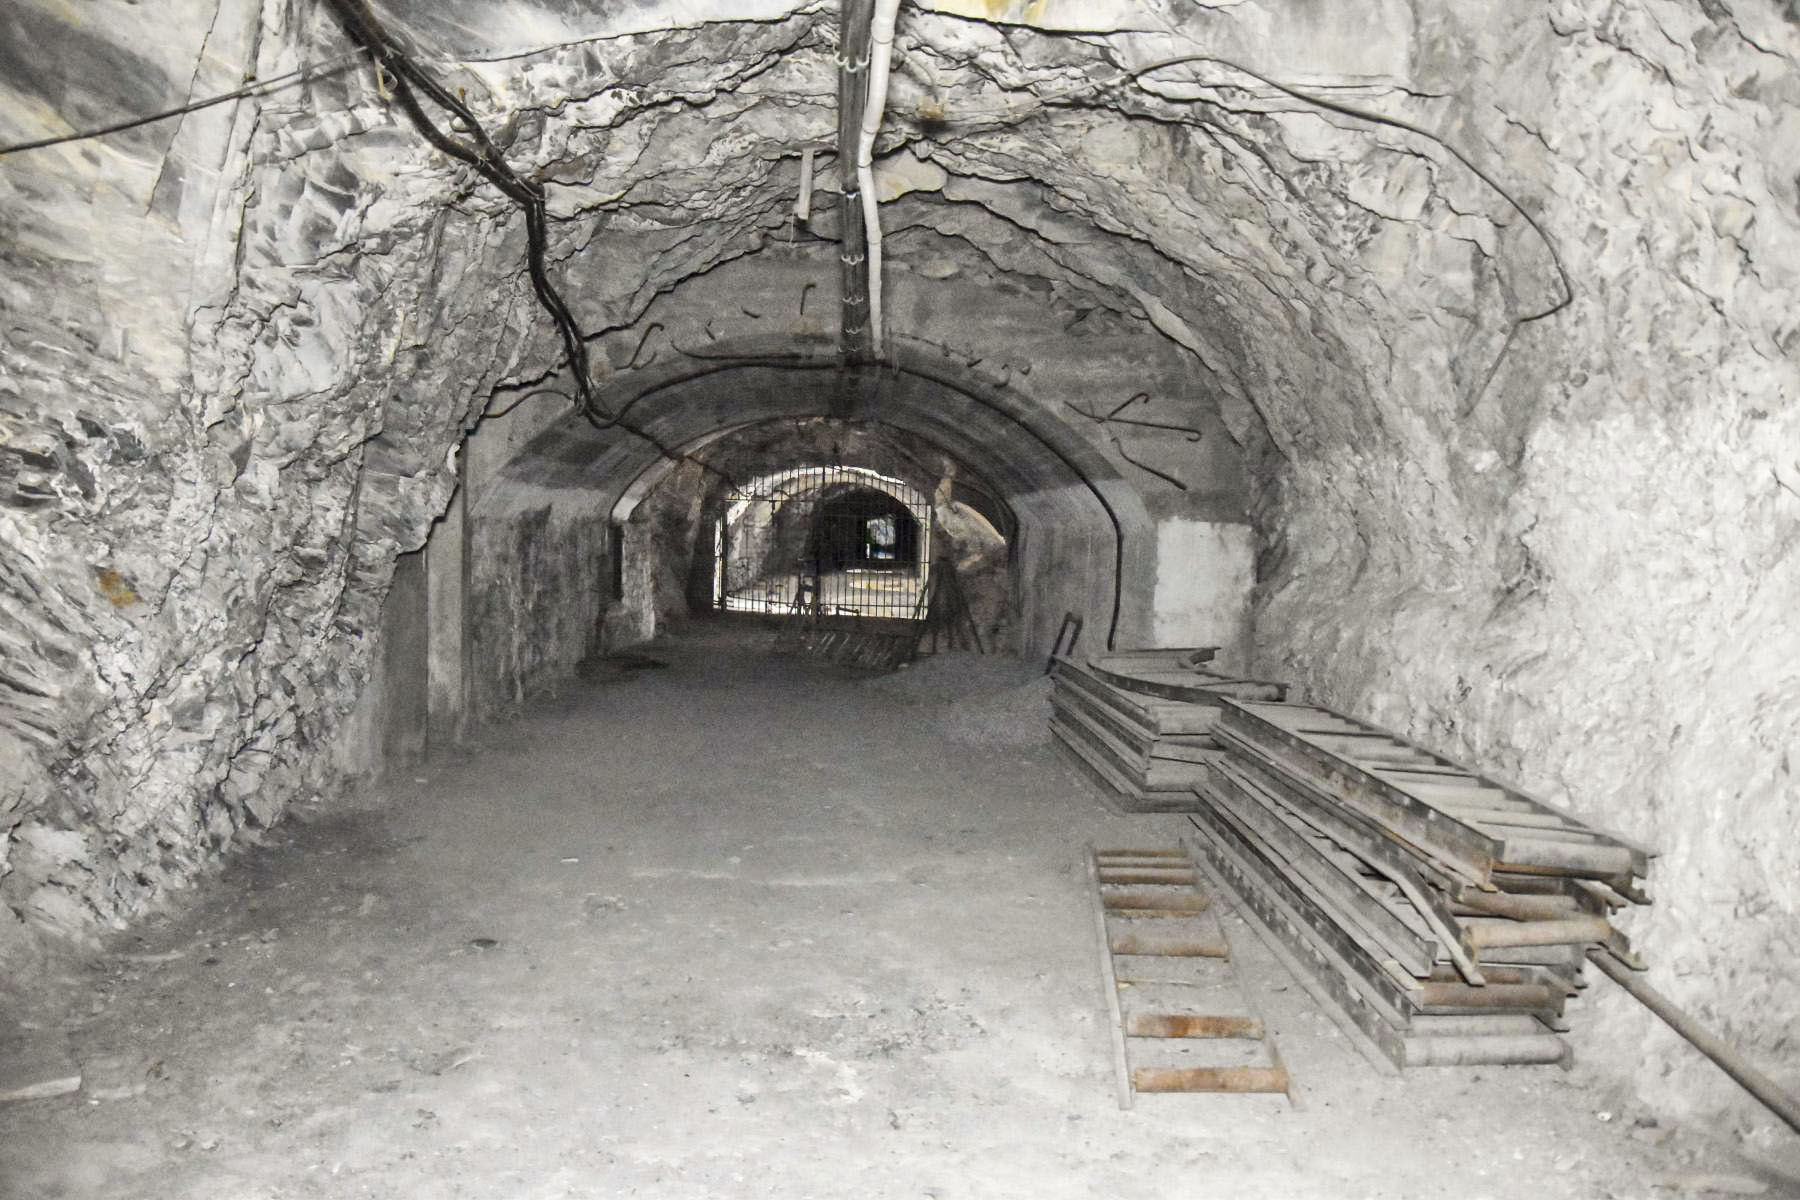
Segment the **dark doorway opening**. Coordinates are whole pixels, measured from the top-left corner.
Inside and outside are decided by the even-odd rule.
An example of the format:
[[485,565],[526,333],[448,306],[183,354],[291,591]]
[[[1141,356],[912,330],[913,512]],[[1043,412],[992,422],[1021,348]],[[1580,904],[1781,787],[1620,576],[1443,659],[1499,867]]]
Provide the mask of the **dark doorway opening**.
[[811,540],[810,553],[819,571],[868,570],[904,570],[919,561],[920,526],[906,506],[889,494],[858,486],[821,503]]
[[758,479],[732,492],[714,531],[716,558],[714,601],[719,609],[821,617],[868,617],[922,621],[928,604],[933,512],[931,499],[915,487],[867,468],[833,465],[791,469]]

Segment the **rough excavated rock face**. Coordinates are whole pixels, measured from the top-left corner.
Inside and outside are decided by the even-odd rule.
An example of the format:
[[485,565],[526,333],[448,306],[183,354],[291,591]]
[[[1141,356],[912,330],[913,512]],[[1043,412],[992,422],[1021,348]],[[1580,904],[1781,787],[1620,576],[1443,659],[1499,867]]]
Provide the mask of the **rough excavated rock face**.
[[[948,324],[958,360],[1003,359],[976,301],[932,302],[1007,287],[1037,297],[1047,322],[1108,321],[1187,372],[1163,417],[1224,423],[1255,477],[1260,576],[1255,641],[1263,669],[1661,847],[1655,909],[1636,931],[1667,989],[1755,1051],[1792,1040],[1797,931],[1795,729],[1800,726],[1800,358],[1799,19],[1773,0],[1563,0],[1523,12],[1473,1],[1074,5],[940,1],[904,9],[880,168],[891,268],[917,299],[889,310],[893,336]],[[33,929],[78,938],[130,917],[327,778],[325,748],[359,690],[395,554],[418,546],[459,480],[455,448],[497,386],[549,378],[558,348],[522,274],[523,223],[497,192],[425,145],[361,68],[121,135],[1,158],[0,571],[0,959],[26,954]],[[603,354],[600,383],[627,395],[657,297],[783,253],[804,148],[828,150],[835,126],[835,11],[776,0],[458,3],[378,5],[550,195],[552,268]],[[302,0],[62,5],[26,0],[0,17],[5,141],[149,110],[348,54],[327,13]],[[1182,436],[1134,427],[1123,440],[1074,422],[1154,514],[1178,511]],[[1728,1096],[1664,1038],[1626,1061],[1650,1094],[1714,1109]],[[1596,1049],[1640,1044],[1647,1021],[1617,1008]],[[839,217],[822,173],[816,229],[829,237]],[[750,317],[724,309],[713,333],[739,336]]]

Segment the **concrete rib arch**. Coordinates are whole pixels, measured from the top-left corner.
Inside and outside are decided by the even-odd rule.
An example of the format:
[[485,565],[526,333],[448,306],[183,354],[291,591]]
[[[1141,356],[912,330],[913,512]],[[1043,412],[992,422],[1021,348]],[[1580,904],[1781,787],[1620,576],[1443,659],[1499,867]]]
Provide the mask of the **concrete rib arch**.
[[889,361],[873,369],[845,369],[825,345],[789,340],[711,343],[704,354],[637,371],[615,382],[605,398],[614,413],[647,436],[595,426],[572,412],[533,438],[503,468],[488,502],[503,505],[509,492],[532,493],[543,488],[600,491],[609,510],[626,512],[660,480],[670,461],[658,447],[689,455],[731,432],[771,420],[823,416],[879,424],[935,447],[970,469],[1017,519],[1026,610],[1019,614],[1027,648],[1047,647],[1065,611],[1082,615],[1089,631],[1110,643],[1141,638],[1148,624],[1147,603],[1124,584],[1151,576],[1153,524],[1141,498],[1097,448],[1066,422],[1015,386],[986,378],[934,348],[896,340]]

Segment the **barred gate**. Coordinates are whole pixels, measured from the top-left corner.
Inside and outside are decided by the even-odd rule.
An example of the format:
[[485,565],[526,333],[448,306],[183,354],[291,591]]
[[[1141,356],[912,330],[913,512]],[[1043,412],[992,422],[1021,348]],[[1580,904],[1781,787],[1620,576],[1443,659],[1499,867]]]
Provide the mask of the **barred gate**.
[[865,468],[831,465],[797,468],[763,477],[733,491],[714,529],[714,603],[720,610],[780,614],[812,618],[867,618],[921,620],[926,616],[932,558],[932,499],[907,483]]

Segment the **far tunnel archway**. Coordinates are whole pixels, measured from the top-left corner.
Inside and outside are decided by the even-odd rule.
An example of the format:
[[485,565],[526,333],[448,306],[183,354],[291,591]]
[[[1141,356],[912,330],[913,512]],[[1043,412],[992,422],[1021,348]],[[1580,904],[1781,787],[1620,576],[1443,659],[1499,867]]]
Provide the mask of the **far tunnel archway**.
[[962,464],[979,512],[1004,532],[1017,560],[1017,648],[1036,654],[1049,646],[1066,612],[1083,617],[1093,643],[1143,644],[1150,636],[1150,587],[1156,562],[1155,523],[1138,492],[1085,433],[1014,386],[992,381],[935,349],[895,340],[879,372],[847,371],[826,346],[788,339],[711,344],[705,354],[634,371],[628,392],[605,399],[640,432],[594,427],[573,413],[547,426],[511,458],[485,503],[502,506],[564,490],[609,496],[613,521],[629,524],[639,505],[670,473],[720,439],[767,422],[826,417],[883,428],[943,451]]

